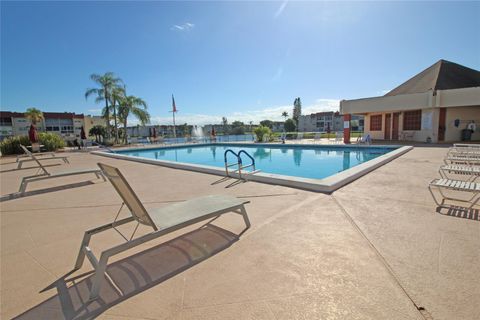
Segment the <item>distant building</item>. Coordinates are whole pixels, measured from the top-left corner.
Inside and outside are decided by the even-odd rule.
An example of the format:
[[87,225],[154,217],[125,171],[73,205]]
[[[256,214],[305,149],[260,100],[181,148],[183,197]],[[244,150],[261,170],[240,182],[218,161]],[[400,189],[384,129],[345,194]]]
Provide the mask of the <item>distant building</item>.
[[[301,115],[299,118],[298,131],[303,132],[326,132],[329,130],[333,132],[343,131],[343,118],[339,112],[330,111],[328,112],[323,112],[313,113],[309,115]],[[352,118],[352,131],[363,131],[363,116],[356,116]]]
[[[444,60],[440,60],[433,65],[419,73],[383,96],[340,101],[340,111],[347,118],[354,115],[365,115],[365,132],[370,134],[373,139],[384,140],[406,140],[424,142],[452,142],[461,140],[463,135],[468,134],[472,140],[480,140],[480,72],[455,63]],[[477,130],[472,133],[466,128],[473,120],[477,125]]]
[[270,129],[274,132],[283,132],[284,130],[284,126],[285,122],[283,121],[273,121],[272,124],[272,129]]
[[[80,136],[81,128],[83,126],[86,133],[88,136],[88,131],[93,125],[100,124],[105,125],[105,121],[99,117],[86,116],[82,114],[78,114],[66,112],[62,113],[52,112],[43,112],[44,118],[41,122],[37,123],[36,127],[39,132],[49,132],[58,134],[66,140],[73,140]],[[28,131],[31,123],[26,117],[24,113],[4,111],[0,111],[0,139],[11,136],[15,136],[28,135]]]

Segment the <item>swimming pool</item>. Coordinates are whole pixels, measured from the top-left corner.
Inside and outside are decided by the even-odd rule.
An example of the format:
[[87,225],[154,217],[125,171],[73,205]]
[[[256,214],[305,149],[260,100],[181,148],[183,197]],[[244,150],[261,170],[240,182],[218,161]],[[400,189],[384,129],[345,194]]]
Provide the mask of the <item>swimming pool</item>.
[[[408,151],[412,147],[388,146],[357,146],[290,144],[283,145],[277,144],[262,144],[215,143],[211,144],[193,144],[187,145],[120,150],[113,153],[97,152],[97,154],[123,159],[156,164],[182,169],[225,175],[224,152],[229,149],[237,153],[243,149],[255,159],[255,168],[261,172],[248,176],[249,180],[285,185],[318,191],[330,192],[402,154]],[[238,160],[229,152],[227,159],[230,164]],[[252,161],[246,156],[241,156],[244,166]]]
[[[118,151],[119,154],[158,160],[163,160],[219,167],[224,168],[224,152],[229,149],[237,153],[243,149],[255,159],[256,169],[269,173],[307,178],[322,179],[388,153],[396,148],[380,147],[382,148],[316,147],[311,146],[299,147],[281,146],[277,145],[267,146],[220,144],[193,146],[185,147],[163,148],[144,150],[134,150]],[[229,163],[236,162],[235,157],[229,152],[227,159]],[[248,157],[242,156],[243,163],[248,165],[251,161]]]

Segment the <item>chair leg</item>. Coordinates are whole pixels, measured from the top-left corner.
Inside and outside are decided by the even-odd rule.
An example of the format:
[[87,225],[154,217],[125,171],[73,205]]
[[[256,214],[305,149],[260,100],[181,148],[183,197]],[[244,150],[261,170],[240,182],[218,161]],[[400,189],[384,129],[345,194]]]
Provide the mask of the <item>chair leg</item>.
[[83,264],[85,257],[85,253],[83,249],[86,245],[87,247],[89,243],[91,238],[91,234],[87,231],[84,235],[80,248],[74,268],[74,270],[76,270],[80,269]]
[[246,226],[248,230],[249,227],[250,228],[251,225],[249,219],[244,205],[242,205],[240,209],[242,215]]
[[108,256],[103,253],[102,253],[98,266],[95,271],[93,278],[92,286],[90,291],[90,295],[89,299],[94,300],[98,297],[100,290],[102,284],[105,276],[105,273],[108,260]]

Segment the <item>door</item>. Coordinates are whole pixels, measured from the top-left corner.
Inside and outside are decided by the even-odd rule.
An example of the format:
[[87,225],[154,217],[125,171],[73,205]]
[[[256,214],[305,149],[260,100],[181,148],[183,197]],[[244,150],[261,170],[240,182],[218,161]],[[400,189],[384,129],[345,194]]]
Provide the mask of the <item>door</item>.
[[445,140],[446,122],[446,108],[440,108],[439,122],[438,133],[438,141],[443,141]]
[[399,140],[399,117],[400,113],[394,113],[393,115],[392,132],[392,140]]
[[384,139],[387,140],[391,140],[391,115],[392,114],[388,113],[385,118],[385,130]]

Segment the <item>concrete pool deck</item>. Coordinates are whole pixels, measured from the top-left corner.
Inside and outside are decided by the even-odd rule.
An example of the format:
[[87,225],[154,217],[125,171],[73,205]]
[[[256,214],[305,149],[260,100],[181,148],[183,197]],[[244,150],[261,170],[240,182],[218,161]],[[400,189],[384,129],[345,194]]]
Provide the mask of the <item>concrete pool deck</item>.
[[[437,147],[418,147],[329,195],[295,189],[252,182],[230,185],[232,181],[217,183],[217,176],[107,158],[84,153],[68,153],[71,164],[47,167],[53,171],[93,167],[99,161],[119,167],[148,209],[206,194],[229,194],[250,200],[247,210],[253,226],[242,235],[236,236],[243,228],[241,217],[234,214],[226,215],[204,229],[197,225],[143,245],[111,259],[108,270],[110,276],[123,295],[112,286],[104,286],[99,300],[88,304],[87,297],[91,267],[86,262],[82,269],[62,279],[72,269],[84,230],[112,221],[122,203],[110,183],[92,179],[89,175],[48,180],[32,184],[25,197],[1,202],[1,264],[1,318],[38,319],[76,318],[133,319],[478,319],[480,312],[480,222],[477,214],[475,219],[467,219],[437,212],[427,188],[428,182],[438,175],[437,170],[448,149]],[[1,196],[16,192],[22,176],[34,174],[36,169],[15,170],[14,158],[1,158]],[[122,242],[122,238],[113,231],[92,239],[92,248],[95,252]]]

